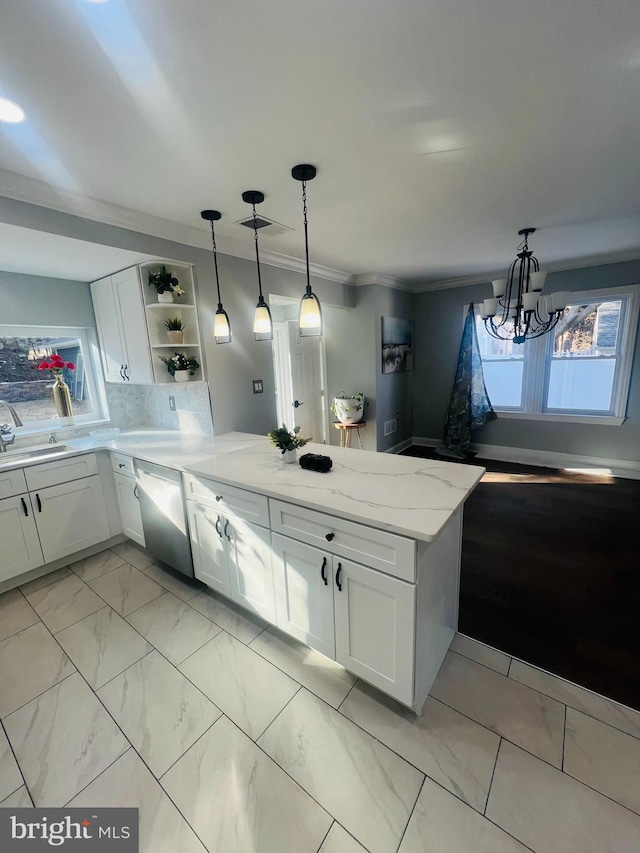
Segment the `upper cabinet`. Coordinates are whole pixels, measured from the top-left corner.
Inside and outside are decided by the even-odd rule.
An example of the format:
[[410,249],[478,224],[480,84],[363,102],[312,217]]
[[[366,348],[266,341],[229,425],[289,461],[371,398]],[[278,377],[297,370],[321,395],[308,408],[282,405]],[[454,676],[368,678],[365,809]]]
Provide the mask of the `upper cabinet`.
[[[108,276],[91,284],[91,290],[105,378],[107,382],[144,384],[174,382],[173,378],[159,356],[171,356],[176,352],[195,357],[200,365],[193,379],[199,380],[204,378],[202,362],[193,270],[191,265],[167,261],[152,261]],[[149,273],[159,272],[164,265],[178,281],[183,293],[172,301],[159,301],[156,287],[149,284]],[[182,320],[184,327],[182,342],[170,342],[164,322],[176,318]],[[164,300],[172,298],[165,294]]]

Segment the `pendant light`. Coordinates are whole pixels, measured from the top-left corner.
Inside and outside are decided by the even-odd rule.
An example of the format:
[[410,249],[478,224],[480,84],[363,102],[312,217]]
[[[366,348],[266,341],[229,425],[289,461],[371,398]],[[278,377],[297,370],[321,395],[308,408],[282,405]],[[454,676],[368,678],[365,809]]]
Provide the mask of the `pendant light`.
[[258,241],[258,233],[256,209],[256,204],[261,204],[264,200],[264,194],[259,191],[245,191],[242,195],[243,201],[252,205],[253,211],[253,224],[259,291],[259,297],[254,316],[254,322],[253,327],[255,341],[273,340],[273,328],[271,314],[268,305],[264,299],[262,289]]
[[213,253],[218,299],[218,305],[214,320],[214,338],[216,344],[231,343],[232,337],[230,323],[228,316],[222,305],[217,260],[217,253],[215,237],[214,222],[221,219],[221,212],[214,210],[205,210],[201,212],[201,217],[210,223],[211,229]]
[[538,262],[528,245],[529,235],[535,233],[536,228],[524,228],[517,233],[522,238],[516,258],[510,265],[506,278],[492,281],[493,297],[483,301],[480,306],[480,313],[487,331],[492,337],[502,340],[511,340],[515,344],[520,344],[548,333],[557,325],[564,312],[569,294],[565,292],[541,295],[547,273],[540,270]]
[[314,166],[307,164],[301,164],[292,168],[291,175],[296,180],[302,182],[302,191],[304,226],[306,266],[306,289],[300,303],[299,314],[299,336],[318,336],[322,334],[323,330],[322,312],[318,298],[311,289],[309,267],[308,230],[306,196],[306,182],[315,178],[317,172]]

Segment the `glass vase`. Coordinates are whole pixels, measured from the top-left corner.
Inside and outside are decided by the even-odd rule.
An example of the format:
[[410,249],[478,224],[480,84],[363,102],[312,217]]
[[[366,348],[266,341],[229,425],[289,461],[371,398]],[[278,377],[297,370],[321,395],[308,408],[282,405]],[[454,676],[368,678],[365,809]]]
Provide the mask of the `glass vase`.
[[55,376],[55,382],[53,386],[53,398],[57,414],[59,418],[73,417],[73,409],[71,396],[69,387],[64,381],[61,374]]

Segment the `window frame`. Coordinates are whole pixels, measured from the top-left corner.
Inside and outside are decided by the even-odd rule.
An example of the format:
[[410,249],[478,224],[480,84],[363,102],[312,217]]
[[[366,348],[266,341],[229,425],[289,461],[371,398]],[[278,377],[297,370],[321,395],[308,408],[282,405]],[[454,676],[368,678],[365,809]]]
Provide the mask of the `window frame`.
[[[78,337],[84,358],[84,368],[89,394],[95,408],[93,412],[61,419],[57,418],[26,422],[22,427],[13,427],[12,430],[17,437],[49,433],[91,425],[109,423],[109,416],[105,389],[102,379],[98,342],[95,330],[89,327],[0,324],[0,337]],[[0,408],[0,420],[4,410]]]
[[[570,292],[567,305],[581,304],[594,302],[623,300],[616,356],[616,367],[610,412],[591,413],[577,410],[545,410],[552,361],[554,334],[553,330],[539,338],[525,342],[523,357],[522,405],[517,408],[493,407],[500,418],[553,422],[583,423],[614,426],[622,425],[626,419],[626,412],[628,400],[640,309],[640,283],[625,286]],[[468,310],[468,304],[465,308],[465,317]]]

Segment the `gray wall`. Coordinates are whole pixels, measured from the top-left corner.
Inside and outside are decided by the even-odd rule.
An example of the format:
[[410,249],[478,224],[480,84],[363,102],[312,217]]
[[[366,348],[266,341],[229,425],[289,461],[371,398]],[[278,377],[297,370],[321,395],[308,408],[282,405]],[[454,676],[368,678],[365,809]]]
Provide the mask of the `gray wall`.
[[0,271],[0,324],[13,325],[60,325],[95,328],[95,323],[89,285],[83,282],[72,281]]
[[[441,439],[456,368],[463,321],[463,306],[471,302],[480,302],[490,294],[490,283],[419,294],[414,297],[414,340],[419,341],[415,349],[415,382],[413,436]],[[621,427],[506,419],[499,419],[474,432],[474,441],[480,443],[627,460],[640,460],[640,347],[637,340],[626,420]],[[552,273],[548,275],[545,291],[565,290],[576,291],[622,286],[640,282],[640,260]]]

